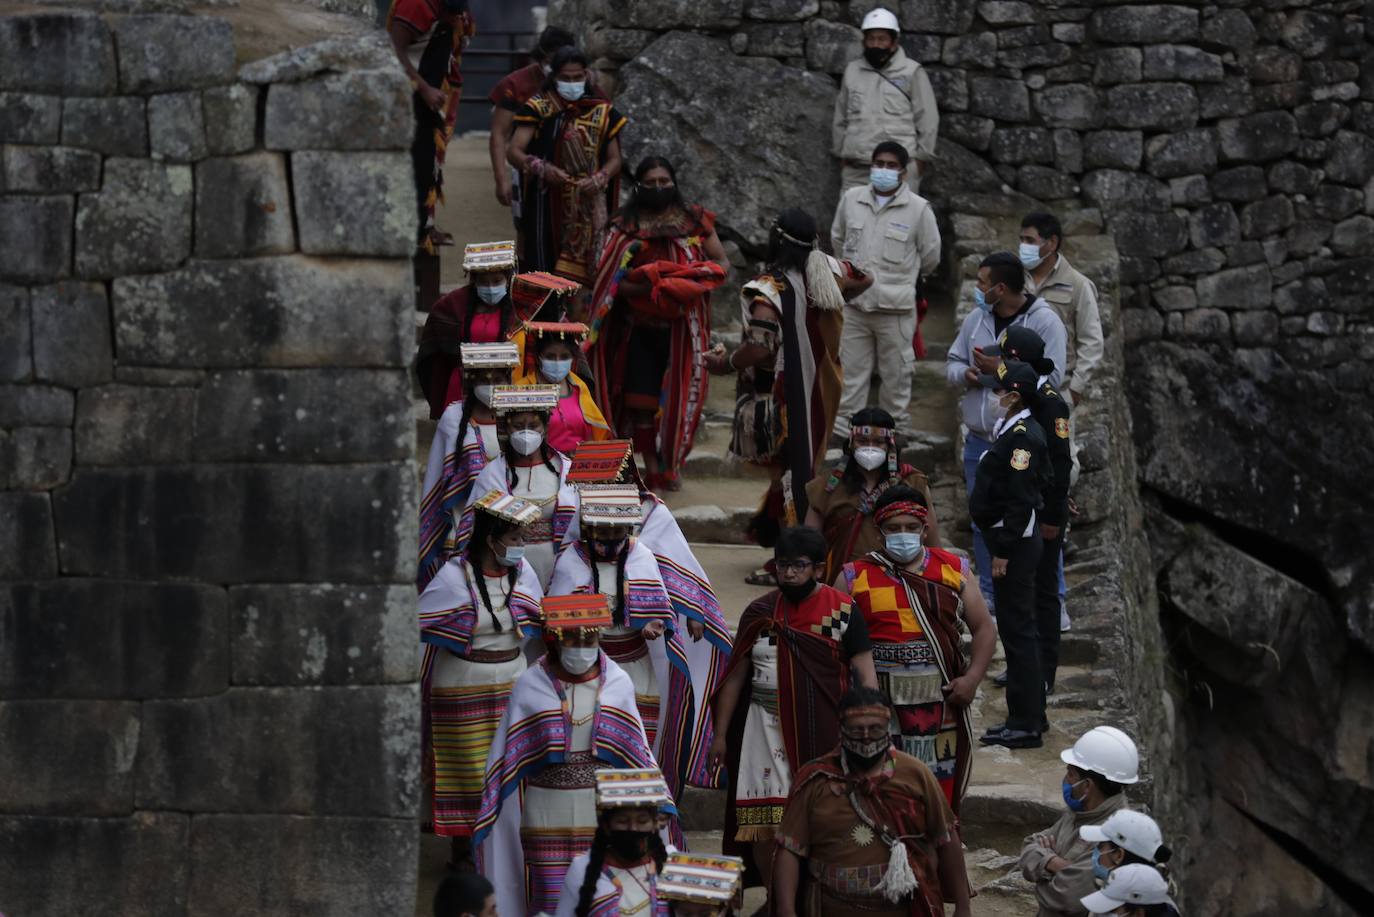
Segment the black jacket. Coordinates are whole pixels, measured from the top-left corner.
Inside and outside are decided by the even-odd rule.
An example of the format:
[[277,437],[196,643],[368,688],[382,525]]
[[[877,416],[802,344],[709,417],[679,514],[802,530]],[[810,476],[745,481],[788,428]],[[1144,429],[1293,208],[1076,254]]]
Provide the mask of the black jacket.
[[970,516],[981,530],[986,544],[994,557],[1008,557],[1012,547],[1022,536],[1033,513],[1041,509],[1046,482],[1049,472],[1045,433],[1033,417],[1029,415],[1016,421],[998,437],[979,462],[970,501]]
[[1043,507],[1040,513],[1040,523],[1063,527],[1068,517],[1068,503],[1072,462],[1069,421],[1070,407],[1056,390],[1047,382],[1038,391],[1035,400],[1028,405],[1045,438],[1051,474],[1043,493]]

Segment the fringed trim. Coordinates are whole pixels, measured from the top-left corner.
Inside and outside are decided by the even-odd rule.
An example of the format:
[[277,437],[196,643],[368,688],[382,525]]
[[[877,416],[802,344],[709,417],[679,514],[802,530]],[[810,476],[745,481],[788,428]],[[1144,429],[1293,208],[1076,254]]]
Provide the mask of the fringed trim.
[[749,843],[760,841],[772,840],[777,835],[777,828],[773,826],[741,826],[736,833],[736,841],[740,842]]

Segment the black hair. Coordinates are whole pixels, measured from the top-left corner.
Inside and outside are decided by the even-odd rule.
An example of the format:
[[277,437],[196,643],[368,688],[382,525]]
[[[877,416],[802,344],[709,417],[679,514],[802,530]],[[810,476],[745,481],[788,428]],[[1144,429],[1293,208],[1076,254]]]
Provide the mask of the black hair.
[[[625,569],[629,554],[628,542],[626,549],[621,552],[616,559],[616,566],[617,576],[615,597],[611,610],[614,624],[623,626],[627,623],[624,619],[624,599]],[[600,576],[597,566],[597,557],[588,545],[588,556],[592,579],[592,592],[605,594],[600,585]],[[593,527],[586,526],[582,528],[584,542],[589,542],[595,540],[592,536]]]
[[877,500],[874,505],[874,513],[895,502],[902,501],[914,502],[929,509],[929,504],[921,491],[906,485],[894,485],[886,490]]
[[[588,857],[588,863],[579,893],[578,902],[575,912],[576,917],[586,917],[590,914],[596,887],[604,867],[605,856],[610,840],[608,829],[603,827],[602,821],[607,813],[600,813],[598,817],[598,825]],[[660,873],[667,858],[667,851],[658,832],[654,831],[648,834],[648,850],[655,863],[656,870]]]
[[546,60],[558,50],[564,47],[575,45],[575,38],[569,31],[555,26],[546,26],[539,36],[534,46],[530,52],[530,57],[537,62]]
[[1174,905],[1166,902],[1155,904],[1150,904],[1130,905],[1144,917],[1180,917],[1180,913]]
[[1043,240],[1056,238],[1056,251],[1063,238],[1063,230],[1059,219],[1053,214],[1042,211],[1036,211],[1027,214],[1021,222],[1021,228],[1034,228]]
[[841,698],[838,709],[841,718],[850,709],[861,707],[881,706],[891,709],[891,701],[886,691],[856,683],[851,686]]
[[[852,427],[861,426],[875,426],[895,430],[896,422],[890,413],[879,407],[871,406],[860,410],[853,415],[850,422]],[[848,457],[842,476],[842,480],[848,492],[857,493],[863,488],[863,478],[862,471],[853,456],[851,445],[847,441],[842,448]],[[896,448],[894,443],[890,448]]]
[[[495,630],[499,633],[503,628],[495,612],[489,594],[482,562],[485,555],[492,551],[487,542],[488,538],[501,537],[519,526],[479,509],[474,511],[475,517],[466,552],[468,562],[472,568],[480,598],[493,623]],[[507,567],[508,588],[513,590],[516,582],[517,566]]]
[[[813,248],[817,232],[817,224],[811,214],[799,208],[790,208],[780,213],[770,233],[768,260],[769,266],[774,268],[804,270],[806,260]],[[784,238],[784,233],[791,238]]]
[[1102,774],[1076,766],[1070,765],[1086,779],[1091,781],[1105,798],[1109,798],[1125,791],[1125,785],[1112,781]]
[[554,333],[534,335],[532,348],[535,355],[540,355],[549,346],[556,343],[566,344],[572,351],[575,359],[578,348],[577,344],[564,336]]
[[657,168],[665,169],[672,179],[674,197],[669,205],[685,209],[686,203],[682,195],[675,168],[671,161],[664,157],[651,155],[642,158],[632,173],[635,185],[634,192],[628,201],[622,207],[620,212],[623,218],[638,223],[640,211],[639,193],[641,181],[648,171]]
[[871,158],[874,159],[881,153],[890,153],[896,156],[902,168],[906,168],[910,160],[910,155],[906,148],[900,143],[892,140],[886,140],[877,144],[874,149]]
[[557,74],[562,67],[570,63],[577,63],[587,68],[591,67],[586,55],[577,47],[569,45],[560,48],[553,54],[550,60],[550,70],[544,81],[543,88],[547,90],[554,89],[557,81]]
[[486,899],[494,893],[494,888],[491,882],[476,872],[450,874],[440,883],[433,900],[433,917],[458,917],[462,914],[480,914],[485,907]]
[[[544,432],[540,447],[539,455],[545,467],[556,475],[560,474],[552,462],[553,455],[558,454],[549,444],[548,437],[551,415],[547,412],[536,410],[518,410],[511,413],[532,413],[537,414],[542,418],[544,425]],[[513,494],[519,482],[516,466],[516,459],[525,457],[517,454],[511,446],[509,432],[502,444],[502,452],[506,459],[507,471],[507,481],[509,490]]]
[[1166,845],[1161,844],[1154,853],[1152,858],[1141,856],[1114,843],[1112,844],[1122,851],[1124,857],[1117,867],[1132,864],[1140,864],[1149,866],[1157,870],[1167,881],[1169,878],[1169,868],[1167,864],[1172,855],[1171,849]]
[[1022,292],[1024,284],[1024,268],[1018,257],[1010,252],[1003,251],[989,254],[980,262],[980,268],[989,268],[991,285],[1004,284],[1013,294]]
[[774,548],[775,559],[807,558],[816,564],[824,563],[829,549],[824,535],[816,529],[804,526],[794,526],[782,530],[778,536]]

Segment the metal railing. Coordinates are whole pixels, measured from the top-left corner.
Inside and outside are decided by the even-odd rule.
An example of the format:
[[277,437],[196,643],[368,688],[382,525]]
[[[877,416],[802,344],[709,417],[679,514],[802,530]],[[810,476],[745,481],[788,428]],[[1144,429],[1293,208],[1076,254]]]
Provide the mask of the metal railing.
[[[488,106],[487,93],[502,77],[530,63],[529,50],[538,36],[524,31],[481,31],[463,52],[461,68],[464,80],[464,92],[460,103],[464,105],[473,104]],[[488,46],[493,43],[497,44],[496,49]]]

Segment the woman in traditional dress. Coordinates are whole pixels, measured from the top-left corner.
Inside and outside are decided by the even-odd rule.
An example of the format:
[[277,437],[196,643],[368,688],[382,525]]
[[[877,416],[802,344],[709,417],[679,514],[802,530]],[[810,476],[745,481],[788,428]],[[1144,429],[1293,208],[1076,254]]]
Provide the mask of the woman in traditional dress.
[[462,353],[468,372],[465,378],[468,390],[464,398],[449,405],[440,419],[430,449],[422,491],[420,510],[420,549],[416,588],[422,591],[447,558],[454,554],[456,534],[474,482],[484,466],[502,452],[490,403],[495,385],[508,385],[512,371],[518,363],[518,351],[512,343],[499,344],[463,344]]
[[[790,208],[779,216],[771,231],[769,270],[744,286],[741,293],[744,329],[740,347],[727,355],[723,347],[704,356],[704,364],[713,374],[738,370],[735,422],[729,449],[736,457],[769,468],[772,480],[761,507],[749,525],[749,533],[761,546],[773,545],[781,528],[799,525],[807,516],[806,486],[824,456],[838,404],[841,382],[838,354],[844,296],[856,294],[871,285],[873,279],[819,251],[814,219],[804,211]],[[750,583],[775,584],[773,573],[765,568],[750,575]]]
[[658,877],[669,854],[657,829],[660,809],[673,807],[673,798],[659,770],[601,769],[596,772],[597,830],[590,850],[572,860],[565,878],[555,917],[668,917],[668,906],[658,895]]
[[542,608],[549,652],[518,679],[490,747],[483,800],[473,835],[480,870],[496,887],[498,913],[517,916],[554,912],[570,861],[591,847],[597,827],[594,774],[598,767],[651,769],[656,766],[636,708],[633,685],[628,675],[598,648],[600,630],[610,624],[609,610],[601,595],[546,597]]
[[727,765],[729,778],[723,852],[740,855],[753,867],[752,884],[768,885],[775,837],[794,775],[804,764],[838,744],[838,703],[850,683],[851,667],[864,686],[877,686],[864,616],[852,612],[848,596],[815,580],[828,550],[822,535],[811,528],[789,528],[778,536],[774,551],[780,587],[749,604],[742,615],[725,678],[713,700],[714,736],[711,752],[713,763]]
[[[882,547],[882,538],[872,517],[874,504],[887,488],[900,484],[916,488],[925,495],[927,505],[931,505],[928,480],[924,474],[913,466],[900,462],[895,436],[895,420],[886,410],[870,406],[853,415],[843,460],[827,473],[815,476],[806,486],[808,508],[805,524],[822,532],[830,546],[823,581],[831,581],[846,562]],[[932,508],[927,518],[927,544],[938,545],[938,528]]]
[[441,568],[420,597],[418,606],[423,652],[422,679],[433,776],[433,819],[435,835],[453,837],[453,865],[472,859],[468,840],[481,803],[487,751],[515,681],[526,669],[525,643],[538,634],[539,606],[543,594],[533,569],[524,558],[524,526],[538,518],[537,507],[494,490],[476,502],[476,519],[465,555],[453,557]]
[[587,332],[587,326],[579,322],[526,322],[516,339],[524,349],[525,355],[522,374],[515,380],[520,384],[551,384],[559,387],[559,402],[550,419],[548,439],[553,448],[570,455],[582,442],[608,440],[612,433],[594,396],[592,386],[575,371],[578,343]]
[[585,347],[597,385],[597,401],[605,407],[615,432],[631,437],[643,458],[650,489],[680,489],[680,469],[690,451],[707,397],[708,375],[699,358],[709,350],[711,290],[726,278],[730,266],[715,229],[715,213],[684,201],[672,163],[661,157],[647,157],[635,168],[635,191],[629,203],[614,217],[599,260],[592,297],[591,332]]
[[[528,527],[526,533],[526,556],[538,575],[541,585],[546,588],[552,575],[556,556],[562,549],[565,534],[576,513],[576,494],[565,482],[570,460],[550,446],[545,439],[549,418],[558,398],[555,386],[499,386],[493,392],[492,401],[503,443],[502,452],[485,466],[475,482],[473,493],[480,495],[495,490],[529,501],[540,509],[540,518]],[[454,539],[459,549],[466,544],[473,516],[469,505]]]
[[508,150],[508,161],[522,173],[522,215],[523,261],[529,269],[551,271],[584,284],[592,278],[610,214],[617,205],[621,154],[618,136],[628,121],[605,100],[585,95],[590,77],[586,55],[574,48],[562,48],[554,53],[543,91],[530,98],[515,115],[515,132]]
[[416,359],[416,373],[422,391],[430,406],[430,417],[438,420],[447,406],[463,398],[465,393],[461,347],[467,343],[502,343],[533,311],[519,306],[513,292],[516,264],[514,242],[487,242],[465,246],[463,266],[469,282],[438,299],[431,308],[422,331]]
[[[835,586],[847,592],[865,619],[880,685],[892,699],[894,713],[891,728],[894,745],[925,764],[935,775],[953,811],[958,815],[968,782],[972,758],[970,706],[996,647],[996,629],[975,579],[969,579],[967,560],[926,543],[929,514],[923,495],[912,487],[892,486],[877,500],[873,513],[883,545],[841,568]],[[965,628],[972,635],[970,657],[966,658],[960,644]]]

